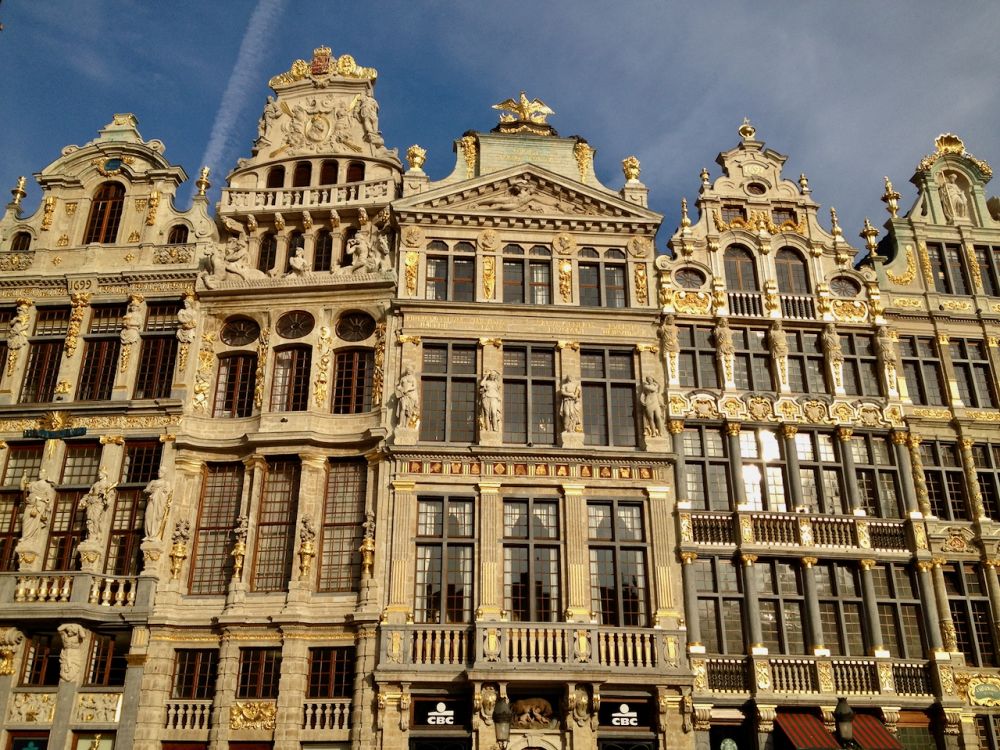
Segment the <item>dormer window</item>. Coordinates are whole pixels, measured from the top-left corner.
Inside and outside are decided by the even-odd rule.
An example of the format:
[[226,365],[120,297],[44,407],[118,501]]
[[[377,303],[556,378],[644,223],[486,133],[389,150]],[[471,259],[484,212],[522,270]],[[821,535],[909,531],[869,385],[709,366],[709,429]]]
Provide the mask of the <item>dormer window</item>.
[[30,248],[31,240],[31,236],[29,232],[22,231],[14,234],[11,241],[10,250],[12,252],[27,252]]
[[742,206],[729,204],[724,204],[721,209],[721,213],[723,221],[730,225],[736,219],[742,222],[746,222],[746,214],[745,210]]
[[797,217],[796,213],[793,209],[784,207],[776,207],[772,209],[772,220],[774,224],[780,228],[787,222],[793,225],[797,224]]
[[84,240],[84,244],[97,243],[107,244],[115,242],[124,206],[125,187],[118,183],[108,182],[100,186],[95,194],[87,224]]
[[188,227],[182,224],[171,226],[167,242],[171,245],[185,244],[188,240]]

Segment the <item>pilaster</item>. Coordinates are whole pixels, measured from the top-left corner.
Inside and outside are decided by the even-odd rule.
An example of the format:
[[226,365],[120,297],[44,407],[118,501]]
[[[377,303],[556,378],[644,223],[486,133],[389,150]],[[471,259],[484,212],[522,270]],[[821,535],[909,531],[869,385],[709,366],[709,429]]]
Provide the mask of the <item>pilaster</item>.
[[565,620],[569,622],[589,622],[591,609],[590,593],[589,589],[588,522],[586,503],[584,496],[585,485],[569,484],[561,485],[564,499],[564,514],[566,521],[566,549],[568,581],[568,604]]
[[479,490],[480,538],[480,562],[479,579],[480,605],[476,612],[476,620],[501,620],[503,605],[501,592],[499,588],[502,568],[503,508],[499,482],[480,482],[478,486]]

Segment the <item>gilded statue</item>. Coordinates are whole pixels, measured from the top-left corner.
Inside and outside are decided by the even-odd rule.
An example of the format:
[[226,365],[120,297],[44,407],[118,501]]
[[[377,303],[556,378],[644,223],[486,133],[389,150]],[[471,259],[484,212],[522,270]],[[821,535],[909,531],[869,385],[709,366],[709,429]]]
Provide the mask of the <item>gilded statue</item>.
[[519,121],[545,124],[548,115],[555,113],[539,99],[528,100],[524,91],[522,89],[518,99],[509,98],[499,103],[492,105],[493,109],[501,111],[501,122],[515,122]]

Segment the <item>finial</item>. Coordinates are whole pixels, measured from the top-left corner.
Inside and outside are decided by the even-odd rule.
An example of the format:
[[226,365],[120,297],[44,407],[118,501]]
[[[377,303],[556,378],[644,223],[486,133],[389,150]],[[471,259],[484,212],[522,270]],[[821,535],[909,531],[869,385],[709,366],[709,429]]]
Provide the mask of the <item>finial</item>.
[[831,232],[834,238],[842,238],[842,230],[838,222],[838,216],[835,207],[830,207],[831,223]]
[[690,227],[691,222],[688,216],[688,208],[687,201],[686,197],[682,198],[681,205],[682,216],[681,221],[681,225],[684,229]]
[[631,155],[622,160],[622,168],[627,181],[637,181],[639,178],[641,167],[640,163],[636,156]]
[[407,149],[406,156],[408,162],[411,170],[418,171],[422,171],[422,168],[426,160],[426,150],[418,145],[416,143]]
[[26,195],[25,187],[26,183],[26,176],[20,176],[17,180],[15,188],[11,191],[13,198],[13,205],[19,207],[23,199]]
[[492,105],[492,108],[501,111],[501,122],[530,122],[538,124],[545,124],[547,116],[554,113],[550,108],[537,98],[529,101],[522,89],[518,99],[509,98],[499,103]]
[[195,183],[198,189],[197,196],[202,197],[206,196],[206,191],[212,186],[208,179],[210,172],[210,168],[207,166],[203,166],[200,171],[200,175],[198,179]]
[[935,146],[938,154],[951,154],[962,155],[965,150],[964,144],[961,138],[952,133],[945,133],[938,136],[935,140]]
[[707,189],[710,185],[709,175],[709,171],[703,167],[700,173],[701,184],[703,188]]
[[874,253],[877,246],[875,240],[878,234],[878,231],[871,223],[867,216],[864,221],[864,227],[859,236],[865,240],[866,247],[870,252]]
[[799,179],[800,189],[803,194],[808,194],[812,191],[809,186],[808,179],[805,173],[801,173]]
[[748,117],[744,117],[743,123],[738,130],[739,134],[744,141],[749,141],[753,140],[756,132],[754,127],[752,126]]
[[893,189],[893,185],[888,176],[884,176],[885,191],[881,199],[886,204],[886,208],[892,218],[897,218],[898,202],[901,195]]

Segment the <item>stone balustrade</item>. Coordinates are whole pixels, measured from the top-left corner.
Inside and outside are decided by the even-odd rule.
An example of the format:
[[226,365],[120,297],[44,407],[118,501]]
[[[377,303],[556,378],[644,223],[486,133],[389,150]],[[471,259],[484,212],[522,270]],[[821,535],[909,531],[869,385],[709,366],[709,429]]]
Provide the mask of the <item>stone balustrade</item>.
[[210,728],[213,700],[171,700],[166,703],[166,709],[165,728],[169,730],[184,731],[206,731]]
[[308,731],[322,731],[327,732],[339,730],[345,731],[350,729],[351,723],[351,700],[346,698],[321,701],[308,701],[303,704],[303,710],[302,729]]
[[223,215],[244,212],[256,213],[272,211],[312,210],[383,201],[387,202],[397,197],[394,182],[389,178],[369,181],[312,187],[256,189],[224,188],[221,195],[220,211]]
[[31,573],[0,573],[0,605],[17,604],[25,617],[47,618],[65,616],[72,611],[77,616],[105,619],[118,616],[112,613],[127,612],[142,614],[151,608],[154,579],[137,576],[116,576],[85,572],[56,571]]

